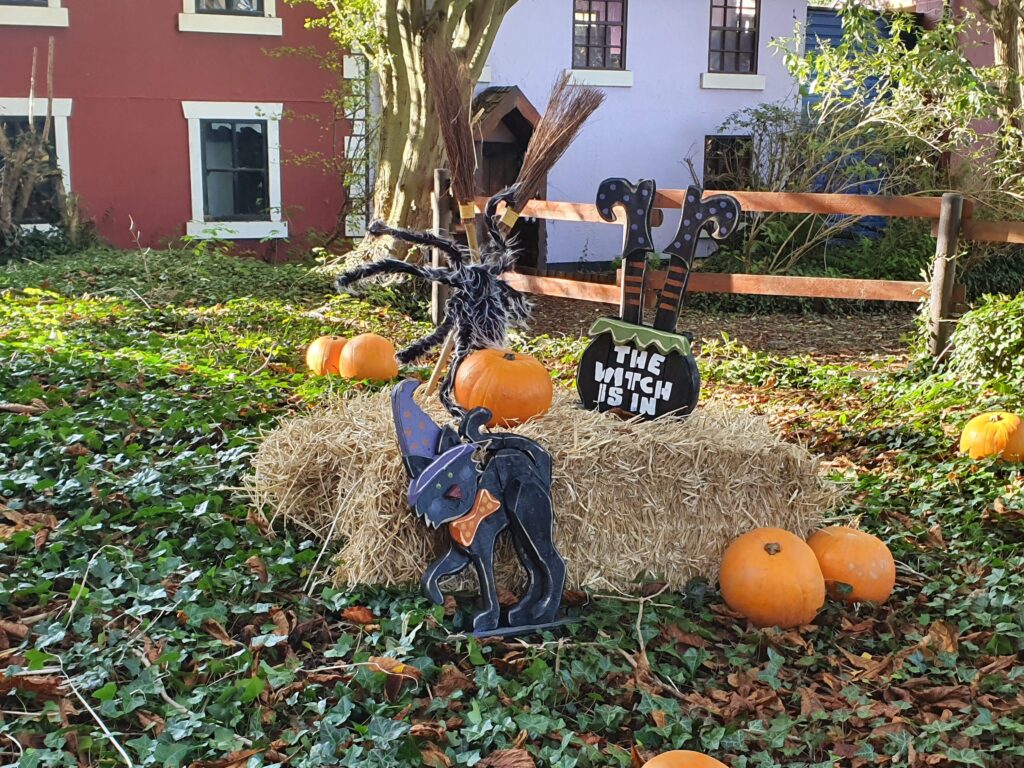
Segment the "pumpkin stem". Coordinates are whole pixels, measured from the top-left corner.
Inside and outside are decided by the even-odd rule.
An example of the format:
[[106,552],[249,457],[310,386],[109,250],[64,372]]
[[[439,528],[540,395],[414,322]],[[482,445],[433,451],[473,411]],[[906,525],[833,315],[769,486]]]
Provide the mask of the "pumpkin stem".
[[1002,414],[997,413],[991,415],[989,419],[991,423],[997,423],[1003,420]]
[[782,549],[780,545],[774,542],[764,544],[764,550],[770,555],[775,555],[780,553]]
[[510,361],[512,361],[516,360],[516,356],[515,353],[511,352],[507,352],[503,355],[503,359]]

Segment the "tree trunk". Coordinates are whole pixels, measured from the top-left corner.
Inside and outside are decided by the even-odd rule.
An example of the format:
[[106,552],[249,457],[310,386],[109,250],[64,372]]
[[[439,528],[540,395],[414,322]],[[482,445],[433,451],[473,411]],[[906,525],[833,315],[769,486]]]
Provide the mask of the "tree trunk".
[[978,9],[993,34],[995,65],[1005,70],[1002,84],[1003,104],[999,117],[1002,125],[1007,133],[1015,133],[1024,129],[1024,3],[1020,0],[985,0],[979,4]]
[[[502,19],[515,0],[385,0],[377,17],[382,50],[367,52],[377,76],[380,113],[378,122],[373,206],[374,216],[390,225],[416,229],[429,229],[431,218],[430,199],[434,169],[443,166],[443,153],[438,124],[433,116],[423,72],[424,52],[429,49],[451,49],[464,61],[475,80],[481,72]],[[386,238],[366,239],[354,255],[361,261],[386,251],[403,256],[404,250]]]

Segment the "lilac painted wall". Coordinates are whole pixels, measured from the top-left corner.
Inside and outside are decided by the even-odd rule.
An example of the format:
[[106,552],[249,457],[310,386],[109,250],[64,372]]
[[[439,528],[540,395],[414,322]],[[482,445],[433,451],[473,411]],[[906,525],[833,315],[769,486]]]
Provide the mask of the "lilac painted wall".
[[[554,169],[549,180],[548,199],[591,202],[603,177],[622,176],[634,180],[653,177],[661,188],[685,187],[692,180],[685,159],[691,158],[698,174],[702,172],[704,135],[713,134],[728,115],[749,105],[796,98],[796,88],[779,58],[767,48],[772,37],[793,37],[795,24],[805,18],[806,0],[761,0],[758,73],[766,78],[764,90],[702,89],[701,74],[707,70],[710,9],[710,0],[629,0],[626,64],[634,83],[627,87],[603,87],[609,98],[588,124],[578,140]],[[518,85],[541,112],[553,81],[572,64],[573,0],[519,0],[505,18],[488,61],[491,85]],[[606,261],[620,255],[621,231],[614,225],[548,222],[548,262],[578,262],[585,252],[589,261]],[[670,238],[678,221],[670,215],[655,242],[662,243]]]

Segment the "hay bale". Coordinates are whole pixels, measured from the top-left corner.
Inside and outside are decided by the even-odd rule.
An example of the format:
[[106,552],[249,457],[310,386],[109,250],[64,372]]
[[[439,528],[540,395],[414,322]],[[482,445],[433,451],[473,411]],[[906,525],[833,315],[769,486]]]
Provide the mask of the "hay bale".
[[[624,422],[613,416],[581,409],[572,395],[559,391],[550,412],[516,430],[544,445],[553,454],[556,543],[567,562],[569,587],[627,590],[641,577],[655,577],[677,589],[697,575],[715,580],[722,551],[737,535],[759,526],[777,526],[804,535],[818,523],[835,498],[835,489],[819,475],[817,461],[805,450],[773,436],[761,418],[712,404],[685,419]],[[286,421],[263,439],[246,485],[255,503],[320,537],[343,541],[334,574],[337,584],[415,584],[429,562],[443,551],[445,533],[428,531],[412,514],[404,502],[407,483],[393,431],[389,394],[354,395],[313,413]],[[518,565],[507,545],[498,569],[500,584],[517,577]],[[422,405],[441,425],[448,419],[432,399]]]

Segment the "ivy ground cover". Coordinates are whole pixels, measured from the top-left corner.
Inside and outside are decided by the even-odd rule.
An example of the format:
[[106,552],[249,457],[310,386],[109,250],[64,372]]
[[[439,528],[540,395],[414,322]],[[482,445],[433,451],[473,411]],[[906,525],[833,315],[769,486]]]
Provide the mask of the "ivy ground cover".
[[[566,595],[586,616],[566,634],[527,644],[448,637],[445,609],[429,606],[414,590],[338,592],[329,585],[329,551],[307,532],[274,526],[237,491],[260,432],[342,390],[340,380],[311,377],[301,369],[302,346],[320,333],[378,332],[401,344],[426,328],[395,310],[328,294],[326,282],[299,266],[270,266],[211,254],[94,252],[0,271],[0,765],[37,766],[448,766],[631,766],[664,749],[707,751],[733,768],[780,766],[1024,766],[1024,475],[1013,465],[965,460],[953,452],[957,430],[979,410],[1023,407],[1019,391],[998,381],[968,387],[920,362],[837,367],[812,358],[758,354],[725,339],[705,341],[701,355],[706,394],[764,414],[782,434],[824,455],[829,471],[847,492],[840,515],[887,540],[899,564],[896,593],[884,607],[827,605],[813,625],[800,631],[754,630],[724,607],[714,584],[694,583],[682,594],[644,583],[634,595]],[[582,345],[575,339],[518,339],[567,382]]]

